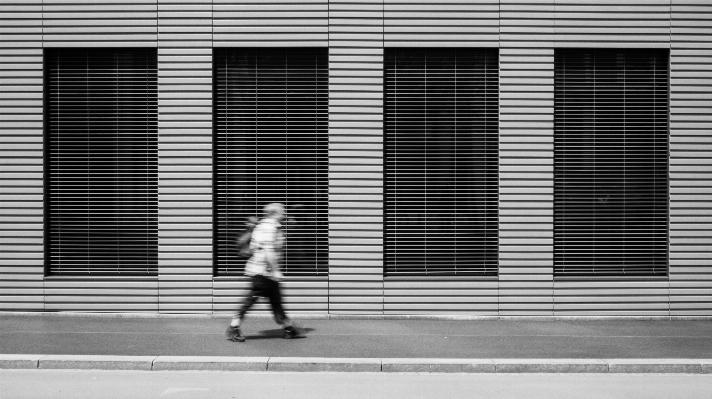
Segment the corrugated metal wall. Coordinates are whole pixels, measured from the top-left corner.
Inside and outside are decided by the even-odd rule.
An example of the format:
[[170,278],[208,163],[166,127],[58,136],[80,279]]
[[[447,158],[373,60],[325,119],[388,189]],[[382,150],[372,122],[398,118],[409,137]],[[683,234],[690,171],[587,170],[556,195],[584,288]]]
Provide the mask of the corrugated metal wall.
[[[0,6],[0,310],[230,313],[248,285],[242,278],[212,277],[212,47],[329,47],[330,207],[330,277],[292,279],[286,283],[289,310],[300,313],[363,314],[576,315],[712,315],[712,171],[710,129],[712,125],[712,5],[705,0],[453,0],[445,3],[434,0],[92,0],[5,0]],[[553,49],[573,47],[663,48],[671,50],[670,181],[670,278],[661,280],[553,280]],[[499,48],[500,56],[500,277],[492,279],[383,278],[383,227],[383,47],[447,47]],[[43,278],[42,47],[157,47],[159,66],[159,277],[144,279]]]
[[212,6],[211,0],[158,0],[158,33],[159,185],[159,312],[212,312],[213,304],[212,249]]
[[43,223],[43,107],[42,0],[23,1],[0,3],[0,310],[44,310]]
[[383,310],[383,253],[382,249],[383,215],[383,164],[382,160],[383,104],[383,6],[381,0],[329,0],[329,31],[328,35],[330,80],[329,101],[330,159],[329,164],[330,186],[330,233],[329,312],[333,314],[356,313],[381,314]]
[[553,21],[554,1],[501,1],[500,46],[500,250],[499,311],[501,315],[553,315],[553,120],[554,94],[553,53]]
[[712,3],[705,0],[690,1],[672,0],[671,43],[670,166],[670,306],[672,315],[712,315],[712,107],[712,7]]

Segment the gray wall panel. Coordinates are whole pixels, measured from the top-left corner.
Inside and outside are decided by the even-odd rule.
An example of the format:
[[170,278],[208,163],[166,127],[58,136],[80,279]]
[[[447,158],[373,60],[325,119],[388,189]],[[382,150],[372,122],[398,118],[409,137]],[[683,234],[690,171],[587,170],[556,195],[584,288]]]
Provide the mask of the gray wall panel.
[[111,1],[91,1],[43,0],[43,33],[44,47],[128,47],[152,47],[156,47],[157,39],[157,0],[125,0],[121,2]]
[[329,111],[330,155],[329,166],[330,180],[329,209],[330,232],[329,314],[367,313],[383,314],[383,255],[382,251],[383,213],[382,197],[383,87],[383,49],[382,2],[378,0],[331,0],[329,6]]
[[671,291],[670,300],[671,314],[677,316],[712,315],[712,231],[712,206],[710,184],[712,177],[712,148],[710,144],[710,132],[712,125],[709,105],[712,101],[712,4],[706,1],[672,0],[672,11],[670,134],[670,279]]
[[499,315],[553,315],[553,308],[553,92],[553,27],[554,1],[515,1],[501,1],[500,54],[500,246]]
[[211,313],[213,309],[212,242],[212,0],[179,1],[158,0],[158,20],[159,148],[159,312],[164,313]]
[[290,46],[323,47],[328,44],[328,15],[329,9],[328,0],[285,1],[263,0],[248,0],[237,2],[230,0],[213,0],[215,47],[286,47]]
[[656,48],[665,48],[669,46],[670,34],[670,0],[586,0],[582,1],[572,0],[555,0],[555,38],[557,47],[585,47]]
[[384,0],[384,47],[496,47],[499,39],[499,10],[500,6],[498,0],[465,1],[407,0]]
[[43,97],[42,41],[42,0],[25,1],[5,1],[0,6],[0,293],[0,310],[39,311],[44,310],[43,186],[43,156],[42,115]]

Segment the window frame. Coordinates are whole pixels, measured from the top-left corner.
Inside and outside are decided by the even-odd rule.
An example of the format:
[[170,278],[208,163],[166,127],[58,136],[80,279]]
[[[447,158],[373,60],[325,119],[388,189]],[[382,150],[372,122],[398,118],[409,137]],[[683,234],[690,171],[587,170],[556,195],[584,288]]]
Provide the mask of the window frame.
[[[157,49],[151,48],[117,47],[107,48],[43,48],[43,188],[44,208],[43,217],[44,277],[56,279],[115,278],[144,279],[154,280],[158,275],[158,62]],[[150,144],[144,148],[146,157],[140,158],[139,163],[146,166],[146,185],[136,187],[140,190],[144,187],[147,201],[140,205],[146,209],[146,250],[128,254],[133,256],[146,254],[144,259],[145,269],[135,266],[129,270],[121,270],[120,260],[115,260],[118,264],[114,271],[109,271],[109,267],[96,269],[88,267],[94,262],[87,256],[87,266],[85,271],[76,270],[62,271],[53,258],[57,250],[54,244],[53,219],[56,215],[52,200],[63,201],[60,197],[54,197],[54,187],[61,185],[57,181],[52,155],[55,148],[52,143],[58,133],[52,129],[53,113],[51,92],[52,72],[50,58],[58,54],[64,57],[71,55],[86,56],[89,64],[89,57],[96,57],[103,52],[114,56],[114,65],[118,65],[120,56],[144,57],[146,68],[143,74],[148,84],[145,88],[146,96],[145,102],[140,102],[140,106],[150,110],[145,117],[147,129],[144,141],[131,141],[131,146]],[[135,157],[135,152],[125,151],[116,157],[117,166],[123,156]],[[136,216],[134,212],[129,213],[117,211],[117,221],[124,215]],[[118,135],[138,128],[129,129],[125,126],[114,133]],[[124,202],[129,204],[135,201],[133,197],[124,197]],[[132,244],[119,238],[118,246]],[[119,221],[116,232],[126,231]],[[122,181],[116,180],[117,192],[121,190]],[[122,119],[129,114],[117,112],[117,117]],[[118,193],[115,197],[115,202],[121,204],[121,197]],[[114,146],[118,155],[122,150]],[[85,132],[97,131],[96,127]],[[87,162],[91,162],[91,157],[86,157]],[[134,168],[139,174],[143,170]],[[128,226],[135,225],[129,221]],[[91,209],[85,213],[90,215]],[[92,250],[87,246],[87,252]]]
[[[286,217],[282,224],[286,238],[285,259],[282,269],[285,276],[298,279],[303,278],[312,279],[326,277],[329,272],[328,250],[329,164],[329,127],[328,48],[324,47],[215,47],[213,51],[213,184],[213,260],[212,265],[214,278],[231,278],[243,276],[246,259],[237,256],[237,251],[231,246],[244,227],[244,223],[249,216],[262,217],[262,208],[269,202],[280,202],[285,205]],[[315,78],[314,88],[316,108],[314,121],[319,127],[313,137],[318,141],[316,161],[309,164],[318,183],[300,190],[311,192],[315,201],[311,203],[291,203],[282,198],[289,190],[270,196],[260,196],[258,189],[269,184],[264,182],[246,190],[255,190],[255,199],[242,216],[229,216],[228,205],[223,197],[225,190],[230,190],[226,178],[221,174],[225,168],[220,165],[235,162],[220,152],[228,151],[222,141],[222,136],[233,135],[233,140],[244,140],[233,133],[222,131],[221,119],[237,117],[220,109],[221,104],[226,104],[230,101],[217,98],[227,89],[220,88],[220,62],[226,62],[230,54],[253,54],[254,57],[277,58],[283,55],[297,56],[311,54],[316,57],[312,68]],[[258,91],[254,91],[254,141],[249,144],[254,146],[254,157],[245,159],[247,163],[267,158],[256,149],[265,143],[264,138],[260,142],[258,125],[267,119],[260,119],[259,110],[265,107],[269,108],[269,101],[262,105],[257,100]],[[294,159],[287,157],[285,162],[291,160],[293,166],[299,157],[301,147],[292,141],[292,148],[285,144],[285,152],[290,149]],[[301,113],[289,120],[285,110],[285,120],[293,130],[299,131],[300,124],[295,121]],[[291,224],[294,219],[301,220],[301,226],[310,226],[311,230]],[[257,58],[250,73],[258,74]],[[289,250],[293,250],[295,261],[290,265]],[[285,106],[297,104],[285,99]],[[276,134],[264,128],[262,134]],[[313,261],[314,268],[309,270],[306,265]],[[259,176],[258,166],[255,166],[255,175]],[[308,251],[300,251],[298,247],[306,247]],[[270,145],[279,145],[276,138]],[[291,75],[299,75],[299,69]],[[266,96],[271,95],[266,88]],[[298,91],[289,93],[306,93]],[[309,244],[313,239],[314,245]]]
[[[499,87],[500,79],[498,48],[479,48],[469,47],[447,48],[396,47],[384,49],[384,209],[383,223],[384,229],[384,254],[383,275],[385,279],[395,280],[431,279],[465,281],[497,278],[499,274],[499,195]],[[432,57],[445,54],[475,59],[462,62],[482,63],[482,69],[470,69],[453,69],[456,81],[460,75],[466,81],[468,74],[483,73],[481,86],[474,84],[463,87],[463,92],[481,90],[484,94],[480,97],[474,95],[458,102],[455,94],[454,115],[455,126],[459,120],[458,109],[469,101],[484,100],[484,105],[477,109],[484,117],[485,122],[463,133],[455,127],[454,137],[464,135],[471,140],[464,145],[491,147],[484,158],[469,157],[460,158],[460,146],[450,154],[456,162],[461,158],[472,163],[481,162],[485,165],[480,168],[486,176],[477,181],[477,187],[482,187],[481,202],[486,204],[478,209],[484,214],[482,224],[483,236],[455,240],[453,252],[462,253],[456,246],[471,244],[485,249],[479,252],[467,250],[462,258],[475,256],[481,258],[463,268],[466,261],[458,260],[454,262],[431,260],[422,261],[422,265],[408,266],[406,270],[398,271],[396,255],[398,247],[395,236],[398,232],[397,212],[391,206],[391,198],[397,195],[399,189],[393,181],[397,179],[397,171],[391,167],[396,161],[398,149],[392,142],[399,133],[391,130],[391,122],[400,116],[390,110],[390,91],[399,89],[390,86],[391,70],[391,57],[396,57],[398,52],[414,57],[419,53],[427,53],[422,57]],[[478,198],[472,194],[468,197],[460,194],[463,187],[474,187],[465,182],[455,184],[454,193],[446,200],[453,204]],[[433,243],[433,233],[424,233],[423,243],[442,253],[447,253],[442,244]],[[477,222],[472,221],[462,227],[449,229],[458,237],[463,232],[472,231]],[[454,177],[472,170],[455,168],[449,169]],[[437,67],[430,69],[423,64],[421,74],[435,73]],[[429,270],[428,263],[447,265]],[[436,109],[439,101],[437,94],[431,98]],[[476,219],[475,213],[470,212],[463,219]],[[442,90],[437,83],[429,87],[433,91]],[[419,214],[426,215],[429,211],[421,208]],[[476,118],[473,112],[462,118]],[[427,121],[428,113],[421,117]],[[476,133],[478,128],[483,130],[481,134]],[[490,121],[492,117],[496,118],[494,124]],[[407,228],[402,233],[409,235]],[[428,123],[422,126],[427,130]],[[434,168],[430,173],[437,173]],[[400,242],[401,246],[409,244]],[[456,138],[450,144],[457,142]],[[454,220],[462,219],[456,216]],[[422,89],[427,92],[425,85]],[[417,257],[412,253],[411,258]]]
[[[559,48],[555,50],[554,61],[555,65],[554,88],[554,118],[555,122],[554,131],[554,235],[553,239],[554,265],[553,275],[555,280],[568,281],[594,281],[598,280],[613,281],[645,281],[654,280],[668,281],[670,273],[670,82],[671,74],[669,49],[649,48],[637,49],[569,48]],[[651,231],[665,234],[664,244],[665,248],[664,265],[664,270],[656,266],[652,267],[653,271],[648,273],[631,271],[627,273],[624,266],[617,273],[614,268],[595,273],[596,265],[591,265],[589,272],[565,273],[561,270],[567,267],[561,259],[559,237],[563,234],[560,228],[559,198],[561,189],[558,182],[561,177],[558,166],[563,162],[557,158],[557,153],[563,150],[558,144],[564,139],[560,136],[558,125],[561,121],[558,115],[560,89],[558,85],[561,78],[558,74],[562,55],[576,54],[577,53],[586,53],[593,56],[609,56],[613,53],[617,56],[632,57],[639,54],[647,54],[652,57],[664,57],[666,85],[663,91],[666,95],[665,112],[666,119],[665,166],[665,197],[666,202],[664,219],[665,225]],[[653,82],[658,77],[656,71],[652,76]],[[657,131],[652,128],[651,137],[655,136]],[[656,184],[652,187],[664,187]],[[656,146],[654,152],[659,152]],[[664,157],[654,157],[658,160]],[[653,107],[659,106],[656,102]],[[654,84],[652,90],[656,90]],[[621,147],[625,151],[626,146]]]

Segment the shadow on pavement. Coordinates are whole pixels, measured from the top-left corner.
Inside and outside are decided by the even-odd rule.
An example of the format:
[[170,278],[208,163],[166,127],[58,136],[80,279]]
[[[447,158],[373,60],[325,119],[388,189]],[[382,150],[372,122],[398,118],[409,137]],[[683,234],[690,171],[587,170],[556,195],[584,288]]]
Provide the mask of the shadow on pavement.
[[[283,339],[284,331],[280,328],[274,329],[262,330],[258,332],[258,335],[252,334],[245,334],[246,339],[254,340],[267,339]],[[307,338],[307,335],[316,330],[313,328],[298,328],[301,334],[293,339]]]

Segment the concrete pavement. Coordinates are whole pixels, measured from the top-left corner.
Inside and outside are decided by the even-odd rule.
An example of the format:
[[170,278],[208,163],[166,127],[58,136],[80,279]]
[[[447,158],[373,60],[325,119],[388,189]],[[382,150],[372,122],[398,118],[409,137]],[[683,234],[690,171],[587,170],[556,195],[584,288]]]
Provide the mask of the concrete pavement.
[[301,399],[394,399],[399,398],[418,399],[422,398],[471,399],[475,398],[502,399],[522,398],[531,399],[666,399],[674,398],[695,399],[709,399],[712,391],[712,374],[630,374],[608,373],[602,374],[464,373],[383,373],[303,372],[224,372],[184,371],[167,372],[112,370],[15,370],[0,370],[0,397],[16,399],[125,399],[140,398],[183,399],[228,398],[271,399],[278,398]]
[[357,371],[382,372],[553,373],[712,373],[712,318],[687,319],[531,318],[341,317],[312,316],[294,317],[308,335],[305,339],[283,340],[279,330],[269,317],[257,315],[248,318],[243,328],[247,341],[243,343],[226,341],[224,332],[229,321],[227,316],[192,316],[26,313],[0,313],[0,368],[150,370]]

